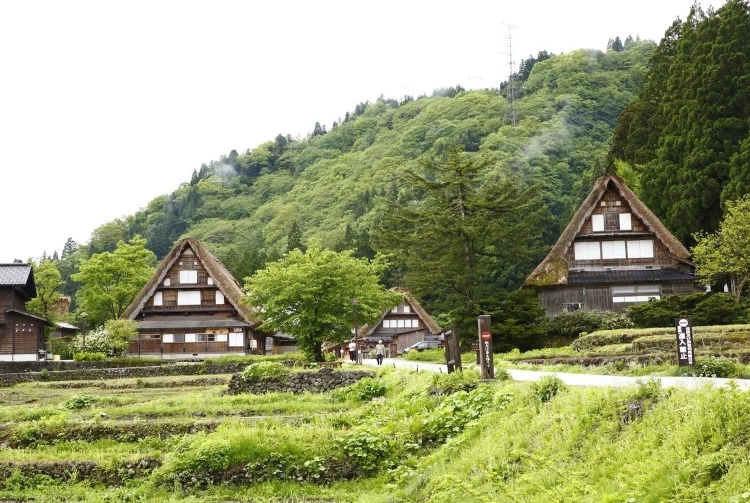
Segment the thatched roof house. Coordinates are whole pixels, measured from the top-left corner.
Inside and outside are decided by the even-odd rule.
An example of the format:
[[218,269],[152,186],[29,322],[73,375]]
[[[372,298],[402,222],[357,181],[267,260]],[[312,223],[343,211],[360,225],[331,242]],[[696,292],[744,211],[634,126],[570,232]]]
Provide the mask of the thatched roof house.
[[693,293],[700,290],[695,284],[696,279],[690,253],[627,186],[622,178],[611,173],[597,179],[592,190],[547,256],[524,281],[523,287],[536,289],[548,315],[576,309],[591,311],[623,310],[631,305],[668,295]]
[[379,320],[374,324],[362,326],[357,332],[357,339],[363,346],[373,346],[378,340],[382,340],[385,344],[391,346],[391,354],[400,353],[405,348],[415,343],[426,339],[435,338],[440,334],[442,330],[411,293],[403,288],[394,288],[393,290],[403,295],[403,300],[391,310],[384,311]]
[[266,345],[266,337],[255,330],[261,323],[250,307],[240,301],[244,294],[239,283],[220,261],[197,240],[188,238],[177,243],[158,266],[152,277],[123,313],[122,317],[138,321],[139,337],[130,344],[129,353],[157,355],[176,358],[181,357],[233,353],[262,352]]

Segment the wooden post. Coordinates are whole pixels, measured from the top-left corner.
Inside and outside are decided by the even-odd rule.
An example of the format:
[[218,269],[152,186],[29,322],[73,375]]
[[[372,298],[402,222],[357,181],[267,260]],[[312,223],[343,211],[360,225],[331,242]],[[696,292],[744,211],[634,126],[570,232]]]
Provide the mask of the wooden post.
[[453,325],[450,330],[444,334],[444,350],[445,348],[447,367],[448,373],[452,373],[456,370],[462,371],[461,357],[459,344],[458,329],[457,325]]
[[480,315],[478,319],[479,345],[481,376],[482,379],[494,379],[494,372],[493,349],[492,338],[490,329],[491,327],[490,315]]

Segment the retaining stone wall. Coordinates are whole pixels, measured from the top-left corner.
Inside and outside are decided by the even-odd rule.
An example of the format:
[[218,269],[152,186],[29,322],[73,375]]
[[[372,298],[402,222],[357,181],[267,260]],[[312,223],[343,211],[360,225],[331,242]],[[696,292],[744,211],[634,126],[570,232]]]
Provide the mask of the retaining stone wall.
[[300,393],[307,392],[320,393],[352,384],[366,377],[373,377],[376,373],[367,371],[337,371],[327,368],[323,368],[317,371],[310,371],[296,372],[288,376],[280,378],[267,378],[249,382],[245,381],[240,374],[234,375],[230,381],[227,393],[232,394],[244,393],[261,394],[271,392],[283,392]]
[[6,361],[0,362],[0,374],[7,374],[31,372],[40,372],[45,369],[50,372],[54,371],[96,369],[101,368],[137,367],[148,366],[160,366],[166,364],[162,360],[148,358],[150,359],[136,360],[125,362],[115,362],[106,360],[96,361],[84,361],[78,362],[66,360],[62,361],[45,360],[39,361],[12,362]]
[[33,372],[0,374],[0,386],[10,386],[20,382],[43,381],[92,380],[114,379],[123,378],[137,378],[186,375],[227,374],[241,372],[246,367],[248,363],[232,363],[210,364],[192,363],[190,364],[172,364],[156,366],[113,368],[91,368],[80,370],[59,370],[44,372]]

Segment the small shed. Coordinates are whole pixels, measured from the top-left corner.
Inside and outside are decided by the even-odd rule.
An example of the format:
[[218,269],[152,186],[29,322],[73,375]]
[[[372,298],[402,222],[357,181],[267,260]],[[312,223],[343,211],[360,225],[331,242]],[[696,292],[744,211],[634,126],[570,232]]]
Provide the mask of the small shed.
[[14,264],[0,264],[0,361],[36,361],[45,357],[44,334],[44,328],[50,324],[46,319],[26,311],[25,306],[26,302],[37,295],[32,266],[28,264],[12,263]]

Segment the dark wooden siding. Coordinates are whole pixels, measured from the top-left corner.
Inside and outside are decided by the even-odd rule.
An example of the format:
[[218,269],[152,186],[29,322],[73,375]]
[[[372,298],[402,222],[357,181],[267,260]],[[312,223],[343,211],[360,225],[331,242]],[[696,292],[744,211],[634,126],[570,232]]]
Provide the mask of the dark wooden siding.
[[[538,292],[538,296],[541,306],[545,309],[547,316],[553,316],[568,311],[578,309],[591,312],[624,311],[629,307],[643,302],[613,302],[612,285],[577,285],[573,286],[569,285],[543,289]],[[659,284],[661,298],[672,295],[685,295],[695,293],[699,291],[692,283],[670,283],[666,282]]]
[[5,325],[0,325],[0,354],[6,355],[17,354],[33,354],[38,355],[38,350],[43,348],[43,336],[44,322],[20,314],[10,313],[7,317]]

